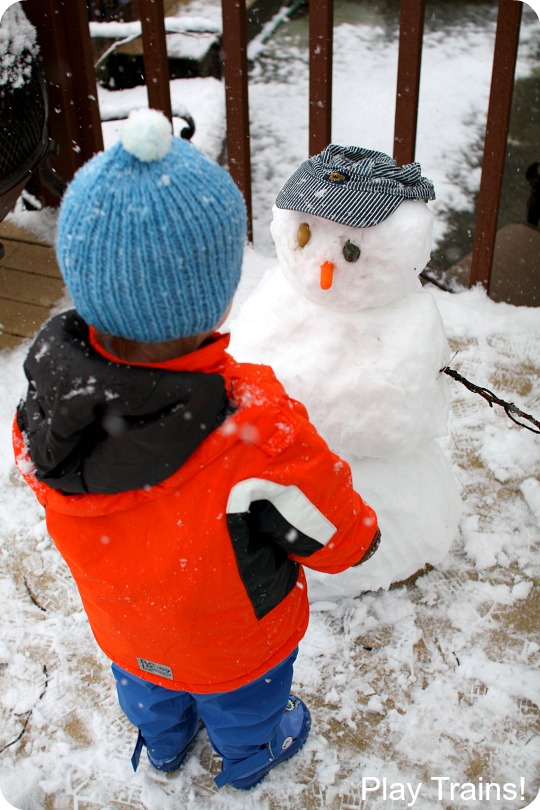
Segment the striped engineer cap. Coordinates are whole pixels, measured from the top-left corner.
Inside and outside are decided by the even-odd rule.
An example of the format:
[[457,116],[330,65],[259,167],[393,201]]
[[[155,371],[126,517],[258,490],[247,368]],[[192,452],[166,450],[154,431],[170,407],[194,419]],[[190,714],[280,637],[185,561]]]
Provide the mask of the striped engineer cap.
[[395,211],[404,200],[432,200],[436,198],[432,182],[421,175],[421,165],[415,162],[401,167],[397,166],[396,161],[384,153],[358,147],[347,147],[331,144],[319,154],[305,161],[284,185],[276,200],[277,208],[297,211],[317,216],[349,226],[365,228],[379,224]]

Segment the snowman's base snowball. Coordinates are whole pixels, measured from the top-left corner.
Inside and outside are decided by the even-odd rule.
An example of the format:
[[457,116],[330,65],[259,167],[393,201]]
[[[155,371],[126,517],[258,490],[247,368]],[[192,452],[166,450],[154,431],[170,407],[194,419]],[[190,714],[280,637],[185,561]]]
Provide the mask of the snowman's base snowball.
[[388,589],[392,584],[406,580],[429,565],[434,566],[440,563],[447,555],[457,534],[460,511],[460,500],[455,479],[450,464],[436,442],[428,442],[406,455],[390,459],[358,458],[347,457],[352,469],[355,489],[377,512],[382,538],[378,550],[366,563],[337,575],[329,575],[309,570],[308,575],[310,598],[314,601],[342,596],[353,597],[370,590]]

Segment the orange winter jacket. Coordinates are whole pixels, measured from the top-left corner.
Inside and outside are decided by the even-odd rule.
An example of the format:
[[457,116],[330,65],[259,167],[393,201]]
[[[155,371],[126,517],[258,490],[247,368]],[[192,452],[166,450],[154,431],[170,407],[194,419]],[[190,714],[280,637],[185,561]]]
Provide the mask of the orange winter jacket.
[[375,514],[353,490],[349,466],[329,450],[309,421],[303,406],[289,398],[269,367],[237,363],[225,352],[229,337],[217,334],[198,351],[172,361],[145,367],[129,365],[99,350],[83,321],[73,311],[54,318],[37,337],[24,366],[29,382],[28,396],[19,407],[14,427],[14,448],[19,469],[45,508],[49,533],[73,574],[95,638],[107,656],[127,671],[168,688],[204,693],[231,690],[258,678],[292,652],[304,634],[308,623],[308,597],[303,566],[334,574],[363,560],[378,534]]

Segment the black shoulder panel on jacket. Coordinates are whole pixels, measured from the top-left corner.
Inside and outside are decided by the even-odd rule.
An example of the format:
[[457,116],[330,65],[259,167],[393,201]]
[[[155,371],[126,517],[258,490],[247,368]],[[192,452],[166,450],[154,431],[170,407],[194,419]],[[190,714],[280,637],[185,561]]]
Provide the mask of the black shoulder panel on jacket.
[[23,366],[29,383],[27,396],[18,408],[18,424],[26,439],[31,457],[36,467],[36,478],[68,494],[88,492],[111,494],[157,484],[175,472],[207,436],[224,421],[229,409],[224,380],[219,374],[171,371],[119,364],[108,361],[89,345],[87,325],[74,310],[52,318],[37,337]]

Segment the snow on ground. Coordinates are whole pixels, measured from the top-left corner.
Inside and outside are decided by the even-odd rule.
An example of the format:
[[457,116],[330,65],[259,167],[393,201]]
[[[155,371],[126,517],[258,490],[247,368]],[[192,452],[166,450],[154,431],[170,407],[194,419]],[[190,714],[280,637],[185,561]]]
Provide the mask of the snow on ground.
[[[315,724],[303,752],[271,773],[253,793],[216,792],[212,779],[219,767],[203,731],[182,771],[172,777],[152,772],[145,761],[134,776],[128,759],[136,736],[117,706],[109,663],[95,646],[67,569],[48,538],[39,504],[15,474],[10,445],[10,423],[22,388],[24,347],[0,353],[0,594],[2,617],[0,644],[0,786],[7,799],[20,810],[209,810],[284,810],[288,808],[358,810],[415,807],[424,810],[517,810],[526,806],[538,791],[540,727],[537,624],[540,563],[540,437],[518,426],[457,383],[452,383],[453,402],[446,448],[463,491],[463,511],[459,537],[444,563],[413,581],[386,591],[312,604],[312,621],[296,666],[295,689],[310,704]],[[495,304],[479,289],[454,295],[433,289],[455,356],[452,367],[538,418],[540,413],[540,310]],[[307,153],[306,108],[295,100],[306,97],[305,56],[293,53],[284,63],[271,65],[276,81],[262,75],[252,88],[257,250],[248,249],[239,300],[249,294],[264,269],[274,263],[266,236],[274,194]],[[451,175],[471,134],[463,122],[469,114],[481,116],[488,86],[490,34],[471,27],[450,37],[427,37],[425,60],[440,77],[460,73],[460,93],[431,72],[424,82],[449,95],[438,117],[421,119],[420,158],[425,174],[434,178],[442,203],[461,192],[451,185]],[[382,35],[339,23],[336,41],[348,45],[336,53],[336,139],[391,151],[395,58]],[[201,105],[200,145],[215,155],[215,134],[223,124],[222,95],[203,100],[204,79],[191,103]],[[450,61],[457,36],[463,45],[458,59]],[[101,104],[121,104],[100,93]]]

